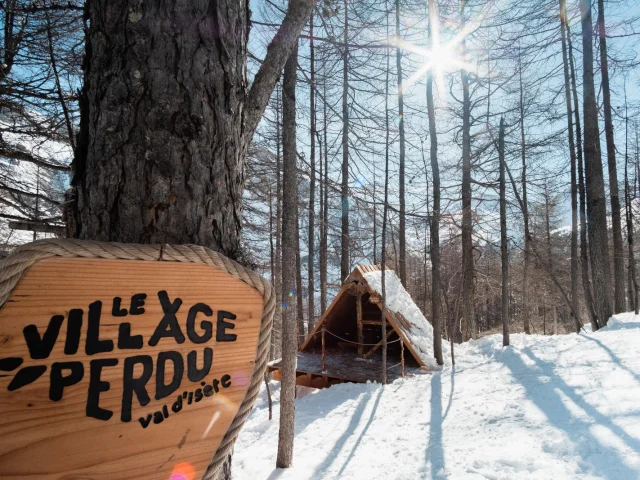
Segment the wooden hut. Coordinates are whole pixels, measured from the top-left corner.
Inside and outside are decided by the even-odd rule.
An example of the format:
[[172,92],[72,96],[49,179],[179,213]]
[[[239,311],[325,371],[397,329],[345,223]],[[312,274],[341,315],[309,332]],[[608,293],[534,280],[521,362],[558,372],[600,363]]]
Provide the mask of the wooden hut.
[[[363,383],[367,381],[379,381],[382,373],[382,321],[381,270],[379,266],[359,265],[346,279],[339,292],[301,346],[297,355],[297,385],[321,388],[343,382]],[[406,374],[413,375],[435,367],[432,354],[433,329],[403,286],[393,270],[385,269],[386,303],[387,375],[388,382]],[[269,371],[274,371],[278,379],[281,367],[281,359],[268,364]]]

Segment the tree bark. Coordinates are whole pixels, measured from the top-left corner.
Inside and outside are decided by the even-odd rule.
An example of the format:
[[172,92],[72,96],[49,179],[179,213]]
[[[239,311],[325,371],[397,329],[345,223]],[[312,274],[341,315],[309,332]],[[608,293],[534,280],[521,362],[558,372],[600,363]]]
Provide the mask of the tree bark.
[[[276,198],[276,236],[275,259],[275,283],[276,297],[281,305],[284,302],[282,284],[282,203],[281,146],[282,142],[281,129],[281,120],[280,113],[282,108],[281,91],[279,87],[276,91],[276,189],[277,193]],[[281,354],[282,314],[282,310],[278,307],[274,314],[274,323],[272,333],[272,358],[279,358]]]
[[[636,315],[638,315],[639,305],[639,300],[638,296],[639,290],[636,273],[636,266],[634,248],[633,204],[629,182],[628,167],[629,160],[628,155],[628,117],[626,97],[625,91],[625,196],[626,218],[628,253],[628,294],[630,305]],[[636,159],[638,154],[638,138],[636,129]]]
[[[308,223],[308,264],[307,268],[308,272],[308,327],[310,330],[314,323],[315,311],[315,271],[314,267],[315,253],[315,217],[316,161],[316,126],[315,81],[315,53],[313,35],[313,12],[310,18],[310,96],[310,181]],[[300,345],[304,340],[304,336],[299,339]]]
[[529,214],[528,208],[527,187],[527,171],[526,148],[526,141],[524,123],[525,116],[524,101],[524,90],[522,78],[522,70],[521,53],[519,49],[518,61],[519,73],[519,85],[520,93],[519,100],[520,122],[521,149],[522,171],[522,198],[523,206],[522,211],[525,237],[524,242],[523,289],[523,325],[525,334],[531,334],[529,311],[529,297],[528,293],[529,287],[529,276],[531,256]]
[[[381,252],[381,328],[382,350],[381,381],[383,385],[387,383],[387,337],[386,332],[387,328],[386,313],[386,280],[385,276],[386,264],[387,222],[388,208],[389,158],[390,152],[389,109],[388,105],[389,89],[390,55],[390,50],[387,46],[386,53],[385,106],[385,157],[384,198],[381,241],[382,241]],[[389,35],[389,17],[387,12],[386,21],[387,38]],[[387,1],[384,6],[388,6]]]
[[206,2],[131,0],[95,0],[87,4],[89,23],[86,41],[85,82],[80,102],[81,124],[75,155],[73,185],[76,190],[74,213],[77,239],[147,243],[191,243],[210,247],[232,258],[241,259],[239,238],[242,221],[242,191],[244,180],[244,161],[249,143],[286,59],[310,12],[310,0],[292,0],[284,20],[249,91],[246,78],[247,45],[249,29],[248,1],[222,0],[213,8]]
[[[405,139],[404,116],[404,101],[402,87],[403,76],[402,71],[402,49],[397,45],[396,52],[397,87],[399,130],[399,228],[398,236],[399,242],[398,275],[403,286],[407,287],[406,250],[406,234],[405,189]],[[400,40],[400,0],[395,0],[395,26],[396,38]]]
[[377,203],[375,200],[377,197],[377,173],[374,161],[373,170],[373,197],[374,201],[373,206],[373,213],[372,217],[373,223],[373,264],[376,265],[378,264],[378,256],[377,251],[378,247],[377,242],[378,231],[377,218]]
[[344,32],[343,61],[343,85],[342,108],[343,125],[342,138],[342,152],[343,156],[342,163],[341,207],[342,212],[341,223],[341,275],[340,282],[344,281],[350,272],[349,243],[350,238],[349,235],[349,142],[348,138],[349,130],[349,108],[348,104],[349,82],[348,69],[349,65],[348,22],[348,0],[344,0]]
[[[430,232],[431,243],[430,248],[431,269],[432,273],[431,288],[431,308],[434,344],[434,357],[439,365],[443,365],[442,341],[441,292],[440,294],[441,285],[440,270],[441,266],[440,237],[439,229],[441,210],[441,196],[440,173],[437,152],[438,148],[434,100],[433,95],[433,74],[430,68],[427,73],[427,85],[426,89],[430,144],[430,157],[432,173],[433,195],[433,208],[431,217]],[[428,31],[429,43],[432,49],[439,40],[437,32],[438,24],[438,16],[436,0],[428,0],[428,14],[429,18]]]
[[604,0],[598,0],[598,16],[597,20],[600,49],[600,59],[603,100],[603,107],[607,153],[610,194],[613,245],[614,289],[614,313],[620,313],[626,311],[623,243],[621,223],[621,208],[617,173],[616,154],[614,139],[614,130],[612,118],[609,79],[607,47],[604,10]]
[[505,137],[505,133],[504,118],[501,117],[499,135],[499,189],[501,245],[501,271],[502,275],[501,296],[501,313],[503,328],[503,346],[507,346],[510,344],[509,333],[509,307],[508,284],[508,246],[506,216],[506,191],[505,168]]
[[[471,181],[471,149],[470,126],[470,112],[471,106],[469,88],[469,73],[463,68],[460,72],[463,94],[462,159],[462,226],[461,230],[462,250],[462,341],[476,337],[474,302],[474,259],[472,235],[472,204]],[[465,22],[464,1],[461,5],[461,28],[465,29]],[[462,62],[466,57],[466,43],[464,38],[461,42]]]
[[583,57],[584,145],[586,190],[589,247],[591,270],[593,282],[594,304],[598,326],[605,326],[612,312],[610,284],[611,286],[610,261],[608,243],[606,202],[601,155],[598,122],[598,112],[595,93],[593,67],[593,37],[591,4],[590,0],[581,0]]
[[300,244],[300,223],[299,219],[300,213],[300,203],[296,197],[296,218],[295,222],[296,228],[295,234],[296,238],[295,242],[296,256],[295,254],[296,276],[295,292],[296,300],[297,332],[297,340],[300,344],[300,339],[304,339],[306,335],[304,309],[304,299],[302,283],[302,270]]
[[296,308],[297,295],[293,294],[296,287],[296,253],[298,249],[296,233],[298,229],[297,212],[298,196],[297,175],[296,126],[296,111],[295,99],[297,56],[297,45],[285,65],[283,83],[283,229],[282,252],[282,279],[283,291],[287,292],[283,297],[282,364],[280,406],[280,420],[277,459],[276,464],[277,468],[288,468],[292,465],[294,433],[295,407],[296,364],[297,341]]
[[[566,0],[560,0],[560,25],[562,46],[563,68],[565,92],[565,100],[567,112],[567,125],[571,168],[570,182],[572,222],[570,250],[571,299],[574,311],[578,313],[578,229],[577,180],[575,140],[573,129],[573,123],[571,99],[571,93],[565,23],[566,21]],[[579,318],[574,318],[577,333],[580,333],[581,323]]]
[[324,156],[324,176],[323,180],[324,188],[324,205],[322,223],[321,243],[320,252],[320,272],[321,294],[321,316],[326,311],[327,305],[327,265],[328,243],[328,212],[329,208],[328,197],[329,184],[328,167],[327,123],[326,84],[326,69],[323,81],[323,122]]
[[579,209],[580,229],[579,233],[580,239],[580,266],[583,291],[586,308],[589,315],[590,322],[594,331],[598,328],[593,298],[589,276],[589,261],[587,237],[586,202],[586,195],[583,168],[582,132],[580,119],[576,77],[570,28],[569,24],[565,23],[567,34],[567,41],[569,58],[571,87],[573,99],[573,108],[575,123],[577,163],[578,177]]

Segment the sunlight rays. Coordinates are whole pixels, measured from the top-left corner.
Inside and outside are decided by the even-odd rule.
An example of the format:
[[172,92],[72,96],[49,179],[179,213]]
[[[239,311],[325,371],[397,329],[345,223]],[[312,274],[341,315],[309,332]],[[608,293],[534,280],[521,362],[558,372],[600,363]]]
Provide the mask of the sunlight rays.
[[442,91],[444,87],[444,78],[446,74],[461,70],[473,71],[477,66],[466,59],[466,52],[459,53],[460,45],[480,24],[482,19],[478,18],[474,21],[468,22],[454,35],[452,39],[446,42],[441,42],[439,22],[434,22],[435,26],[432,33],[433,39],[433,48],[425,48],[396,37],[390,39],[388,45],[402,49],[423,58],[422,65],[407,79],[401,84],[400,91],[403,91],[414,84],[431,70],[438,90]]

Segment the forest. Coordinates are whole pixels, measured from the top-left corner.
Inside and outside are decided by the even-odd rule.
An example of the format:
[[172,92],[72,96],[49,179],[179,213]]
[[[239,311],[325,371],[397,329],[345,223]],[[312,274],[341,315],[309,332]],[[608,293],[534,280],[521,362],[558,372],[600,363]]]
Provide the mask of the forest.
[[[640,309],[637,263],[640,204],[640,6],[635,0],[357,0],[228,0],[192,2],[184,0],[3,0],[0,5],[0,259],[25,242],[54,237],[115,242],[193,244],[209,247],[260,273],[272,283],[278,298],[269,359],[289,358],[293,363],[283,371],[282,410],[293,412],[294,383],[283,381],[295,373],[295,352],[324,313],[354,267],[365,263],[393,270],[433,328],[433,353],[436,363],[455,362],[454,345],[498,333],[506,347],[514,334],[557,335],[604,329],[613,315]],[[278,451],[278,467],[291,465],[293,422],[279,431],[292,442]]]

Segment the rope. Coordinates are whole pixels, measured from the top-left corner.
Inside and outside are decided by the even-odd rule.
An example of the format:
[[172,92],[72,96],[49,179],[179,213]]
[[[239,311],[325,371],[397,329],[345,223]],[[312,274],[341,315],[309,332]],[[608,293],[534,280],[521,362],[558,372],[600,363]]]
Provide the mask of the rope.
[[[377,346],[380,342],[374,344],[362,343],[354,342],[350,340],[345,339],[323,328],[321,331],[324,331],[337,338],[341,340],[355,345],[370,346]],[[387,341],[387,344],[395,343],[401,341],[401,337],[397,339],[392,341]],[[322,332],[316,332],[314,335],[315,335]]]
[[210,249],[194,245],[153,245],[109,243],[68,239],[46,239],[17,247],[9,256],[0,263],[0,308],[5,304],[15,286],[29,268],[39,261],[49,257],[86,258],[178,262],[186,263],[205,264],[223,271],[253,287],[263,296],[263,308],[254,369],[249,387],[236,415],[213,457],[202,480],[217,479],[219,471],[227,457],[232,451],[235,439],[250,413],[258,394],[266,366],[270,343],[270,338],[275,307],[275,294],[270,283],[264,278],[234,261]]

